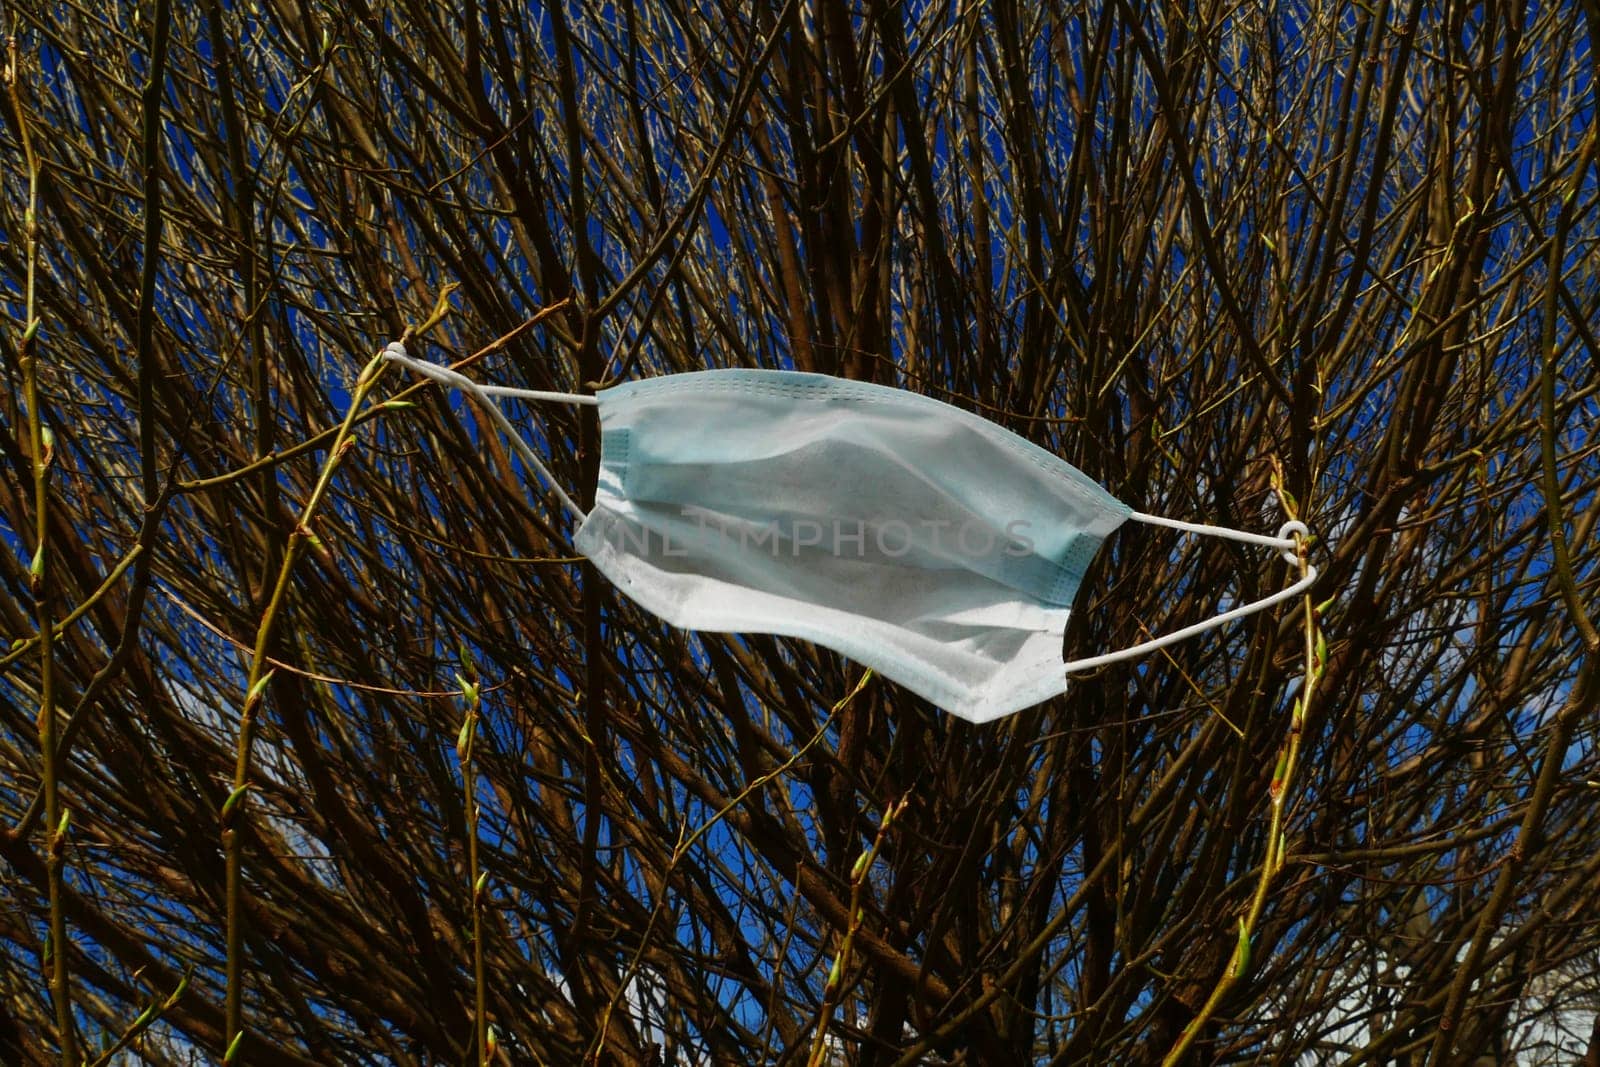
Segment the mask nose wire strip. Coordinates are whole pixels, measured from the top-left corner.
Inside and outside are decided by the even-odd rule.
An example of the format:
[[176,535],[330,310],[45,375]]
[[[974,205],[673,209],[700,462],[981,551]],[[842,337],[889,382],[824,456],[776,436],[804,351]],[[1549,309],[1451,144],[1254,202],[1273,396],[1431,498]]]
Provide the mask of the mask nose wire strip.
[[[1069,674],[1141,657],[1147,653],[1179,642],[1299,596],[1312,586],[1318,577],[1317,569],[1307,563],[1305,574],[1298,582],[1279,592],[1221,613],[1213,617],[1161,636],[1111,653],[1069,661],[1064,664],[1064,671]],[[1136,520],[1197,533],[1206,533],[1279,549],[1281,558],[1292,565],[1300,564],[1292,532],[1308,536],[1309,530],[1303,523],[1296,521],[1286,522],[1273,537],[1149,516],[1135,512],[1130,517]]]
[[541,459],[510,422],[493,399],[494,395],[507,395],[580,404],[598,404],[596,398],[578,394],[544,393],[528,390],[513,390],[506,387],[485,387],[448,368],[409,357],[400,343],[390,343],[384,350],[384,357],[443,385],[458,388],[476,400],[510,441],[517,454],[541,475],[567,511],[580,523],[586,519],[586,514],[564,490]]

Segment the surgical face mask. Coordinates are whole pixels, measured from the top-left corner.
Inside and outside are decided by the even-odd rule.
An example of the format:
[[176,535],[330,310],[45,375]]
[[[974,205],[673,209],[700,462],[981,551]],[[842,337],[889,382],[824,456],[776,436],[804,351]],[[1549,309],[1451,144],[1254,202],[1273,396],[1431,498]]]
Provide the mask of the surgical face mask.
[[[1103,541],[1128,519],[1226,537],[1278,550],[1298,566],[1293,535],[1307,530],[1290,522],[1272,537],[1135,513],[1074,467],[986,419],[916,393],[816,374],[765,370],[720,370],[669,375],[610,387],[592,397],[479,385],[448,369],[409,358],[399,345],[390,345],[389,359],[474,396],[580,523],[573,545],[627,597],[674,626],[698,631],[772,634],[800,638],[837,651],[963,719],[981,723],[1031,706],[1066,690],[1070,673],[1130,658],[1297,596],[1317,577],[1313,568],[1290,588],[1160,638],[1106,655],[1063,663],[1063,634],[1079,585]],[[602,453],[594,507],[585,515],[499,410],[495,396],[599,405]]]

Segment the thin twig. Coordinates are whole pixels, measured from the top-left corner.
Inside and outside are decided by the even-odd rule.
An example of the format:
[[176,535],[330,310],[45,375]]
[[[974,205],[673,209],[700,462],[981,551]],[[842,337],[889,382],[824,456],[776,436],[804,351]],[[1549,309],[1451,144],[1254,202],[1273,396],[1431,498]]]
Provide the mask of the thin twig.
[[[225,1005],[226,1029],[229,1045],[224,1062],[243,1063],[243,986],[242,841],[236,825],[247,813],[250,763],[256,719],[274,672],[267,666],[271,644],[295,563],[315,536],[310,525],[340,463],[355,442],[352,435],[358,411],[387,366],[381,352],[373,356],[359,375],[350,403],[315,484],[286,543],[281,565],[269,599],[259,623],[241,709],[232,789],[221,810],[221,835],[226,858],[227,983]],[[423,327],[407,331],[408,337],[429,329],[442,319],[445,294]]]
[[54,1005],[62,1067],[74,1067],[77,1061],[62,880],[69,814],[61,807],[59,767],[56,750],[55,641],[56,628],[51,611],[52,573],[48,536],[49,470],[53,456],[53,436],[44,423],[38,377],[38,335],[41,326],[36,307],[36,279],[39,254],[37,216],[42,165],[34,149],[29,119],[23,107],[19,87],[22,75],[15,36],[7,39],[6,73],[7,89],[17,123],[27,169],[28,193],[24,229],[26,272],[24,327],[18,357],[23,371],[28,435],[34,494],[34,552],[29,569],[30,587],[34,602],[41,675],[37,721],[47,834],[47,865],[49,908],[49,937],[46,954],[51,994]]
[[[1289,792],[1298,765],[1307,713],[1326,665],[1326,647],[1310,592],[1302,597],[1303,617],[1304,666],[1300,690],[1294,697],[1287,736],[1279,749],[1269,788],[1271,814],[1266,841],[1266,853],[1261,863],[1256,887],[1245,915],[1238,920],[1234,950],[1227,967],[1198,1012],[1190,1020],[1162,1061],[1163,1067],[1174,1067],[1186,1056],[1233,987],[1250,972],[1252,943],[1273,882],[1286,864],[1287,839],[1283,827]],[[1304,579],[1308,569],[1305,541],[1296,536],[1299,574]],[[1280,489],[1280,495],[1290,519],[1298,518],[1293,500]],[[1281,478],[1281,471],[1275,474],[1275,481]]]

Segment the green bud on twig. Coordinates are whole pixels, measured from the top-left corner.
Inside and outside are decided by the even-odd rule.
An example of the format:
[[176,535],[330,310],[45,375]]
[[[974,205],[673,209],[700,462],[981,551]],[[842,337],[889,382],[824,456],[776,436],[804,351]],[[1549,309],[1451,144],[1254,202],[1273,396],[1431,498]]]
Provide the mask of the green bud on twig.
[[1251,950],[1250,934],[1243,918],[1238,921],[1238,935],[1235,950],[1229,968],[1229,979],[1237,979],[1243,977],[1248,970],[1250,962]]
[[872,857],[869,851],[859,855],[852,869],[851,876],[851,881],[854,882],[861,880],[868,868]]
[[236,810],[252,787],[251,783],[246,783],[231,792],[221,809],[220,820],[224,828],[230,827]]
[[880,825],[880,832],[888,830],[897,816],[909,806],[909,794],[889,806]]
[[264,674],[247,693],[244,705],[246,712],[254,710],[260,703],[265,692],[272,680],[274,673],[273,669]]
[[369,360],[359,373],[355,385],[356,394],[362,394],[376,381],[388,364],[381,350]]
[[245,1035],[245,1030],[240,1030],[234,1037],[226,1050],[223,1062],[227,1064],[234,1062],[235,1059]]
[[35,600],[42,594],[46,554],[46,543],[41,542],[32,558],[29,568],[29,575],[30,591]]
[[427,319],[423,323],[405,331],[408,337],[422,336],[430,331],[451,312],[450,296],[460,287],[460,283],[452,281],[444,284],[439,291],[434,306]]
[[1279,750],[1277,761],[1269,787],[1269,794],[1273,802],[1277,802],[1281,797],[1284,786],[1284,777],[1287,770],[1288,753],[1287,748]]

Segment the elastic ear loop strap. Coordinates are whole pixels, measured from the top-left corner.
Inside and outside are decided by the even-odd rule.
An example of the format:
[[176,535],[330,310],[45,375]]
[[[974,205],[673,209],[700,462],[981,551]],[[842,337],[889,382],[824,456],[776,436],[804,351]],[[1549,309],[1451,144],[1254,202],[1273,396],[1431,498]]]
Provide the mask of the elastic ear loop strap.
[[580,523],[586,519],[586,514],[564,490],[538,455],[510,422],[494,400],[494,396],[507,396],[524,399],[560,402],[579,405],[597,405],[597,398],[588,395],[526,390],[497,386],[483,386],[448,368],[412,358],[406,352],[404,346],[396,342],[386,346],[383,353],[385,358],[408,368],[443,385],[456,387],[474,398],[509,439],[520,457],[542,476],[568,512]]
[[[1305,576],[1291,586],[1281,591],[1221,613],[1211,618],[1150,640],[1114,652],[1070,661],[1063,665],[1068,674],[1141,657],[1149,652],[1174,644],[1296,597],[1308,590],[1318,577],[1318,569],[1307,563]],[[1294,534],[1309,536],[1309,529],[1304,523],[1294,520],[1284,523],[1275,537],[1134,512],[1128,517],[1142,523],[1224,538],[1279,550],[1280,557],[1296,567],[1301,563]]]

